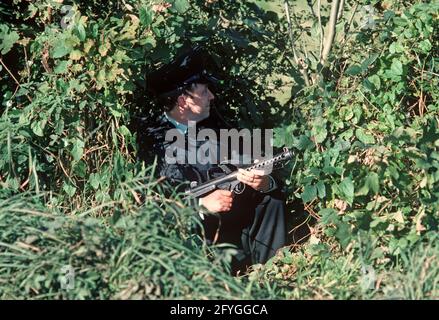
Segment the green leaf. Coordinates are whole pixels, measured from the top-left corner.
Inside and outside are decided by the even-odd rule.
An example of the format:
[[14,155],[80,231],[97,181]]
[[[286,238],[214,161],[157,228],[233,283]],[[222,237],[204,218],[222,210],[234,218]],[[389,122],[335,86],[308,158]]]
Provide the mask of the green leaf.
[[73,147],[71,151],[71,155],[72,155],[74,161],[79,161],[82,157],[84,149],[84,143],[83,141],[79,139],[75,139],[73,142]]
[[144,50],[149,50],[155,47],[156,47],[157,43],[156,39],[151,36],[147,36],[146,38],[140,40],[139,43],[141,45],[145,47]]
[[408,22],[407,19],[400,17],[395,17],[394,16],[393,21],[396,24],[394,25],[401,26],[406,26]]
[[373,75],[368,78],[369,82],[373,84],[376,90],[379,90],[381,85],[381,83],[380,79],[378,75]]
[[356,136],[362,143],[367,144],[374,144],[375,142],[373,135],[366,133],[366,131],[362,128],[358,128],[355,133]]
[[299,138],[295,139],[294,140],[292,145],[287,145],[287,147],[293,146],[300,150],[304,150],[308,148],[309,147],[314,145],[312,141],[305,135],[300,135]]
[[401,238],[400,240],[399,238],[398,245],[401,249],[406,249],[409,243],[408,242],[406,238]]
[[339,191],[339,195],[351,205],[352,205],[353,200],[354,196],[354,185],[350,177],[347,177],[341,182],[338,189]]
[[116,224],[122,216],[122,214],[120,210],[116,209],[110,220],[112,225],[116,225]]
[[122,113],[114,108],[112,107],[110,107],[110,111],[113,116],[117,118],[121,117],[122,115]]
[[312,185],[307,185],[306,187],[305,185],[304,192],[300,195],[304,203],[312,201],[316,196],[317,194],[317,191],[316,186]]
[[282,4],[276,1],[251,1],[255,4],[262,10],[268,13],[276,13],[279,18],[281,18],[284,14],[283,8]]
[[139,13],[139,17],[140,21],[143,26],[147,27],[152,23],[153,19],[153,12],[149,9],[151,8],[141,7]]
[[403,66],[401,62],[402,61],[396,60],[398,59],[393,59],[391,67],[391,72],[395,75],[402,75],[403,73]]
[[60,61],[55,68],[54,71],[57,74],[63,74],[67,72],[68,70],[68,66],[70,65],[70,61],[68,60],[64,60],[66,61]]
[[190,5],[188,1],[186,0],[175,0],[173,6],[177,12],[182,13],[183,13],[189,9]]
[[395,12],[390,10],[386,10],[384,13],[384,19],[386,22],[390,19],[394,17],[395,17]]
[[8,53],[12,48],[15,43],[19,40],[19,36],[17,32],[13,31],[9,32],[9,26],[1,24],[3,25],[0,25],[0,46],[1,54],[4,55]]
[[357,75],[361,73],[362,72],[362,68],[358,65],[354,65],[350,66],[346,71],[346,74],[351,75]]
[[332,208],[325,208],[321,210],[320,209],[319,213],[321,217],[321,222],[326,225],[330,224],[331,223],[336,223],[339,219],[338,215],[336,210]]
[[70,54],[69,58],[74,61],[79,60],[82,56],[82,52],[79,50],[73,50]]
[[99,82],[104,82],[105,80],[106,74],[105,76],[105,71],[106,70],[103,69],[99,70],[98,75],[97,73],[96,80]]
[[428,53],[431,50],[432,46],[431,42],[427,39],[422,41],[418,44],[418,46],[424,53]]
[[374,172],[370,172],[366,178],[364,185],[360,188],[356,195],[367,195],[371,190],[374,194],[378,193],[379,189],[379,178],[378,174]]
[[70,53],[73,49],[73,47],[67,43],[64,39],[58,39],[54,44],[52,51],[51,51],[53,59],[54,58],[60,58],[65,56]]
[[79,177],[84,178],[85,178],[87,173],[87,169],[86,165],[84,161],[80,160],[76,165],[74,169],[75,172]]
[[86,32],[83,24],[78,24],[76,27],[76,32],[77,30],[78,37],[81,41],[85,41],[86,37]]
[[327,135],[326,123],[322,123],[321,121],[317,121],[319,122],[315,123],[311,131],[311,134],[314,136],[316,144],[317,143],[321,143],[326,139]]
[[92,187],[96,190],[99,188],[99,176],[97,175],[98,174],[92,173],[89,178],[89,182]]
[[75,194],[76,190],[76,187],[73,186],[66,182],[64,182],[63,186],[63,190],[71,197]]
[[373,54],[368,58],[363,61],[361,65],[361,68],[363,72],[367,70],[370,65],[374,63],[377,58],[378,58],[379,54],[375,53],[377,54]]
[[377,173],[373,172],[370,172],[366,180],[366,184],[368,185],[369,189],[373,191],[375,194],[378,193],[379,189],[379,178]]
[[131,133],[129,129],[124,125],[123,125],[118,128],[118,132],[122,134],[122,135],[126,137],[130,137],[131,135]]
[[386,222],[386,220],[384,218],[380,217],[376,217],[371,221],[370,226],[370,228],[375,229],[375,230],[383,227],[383,223],[384,225]]
[[365,88],[366,89],[370,91],[376,90],[375,89],[374,85],[370,82],[368,78],[365,78],[363,81],[363,85]]
[[326,193],[325,184],[321,181],[319,181],[316,185],[318,193],[319,198],[323,199],[326,195]]
[[40,120],[42,121],[35,121],[31,123],[31,128],[32,130],[36,135],[41,137],[44,136],[43,130],[45,126],[46,122],[45,120]]
[[404,48],[401,43],[397,42],[393,42],[389,47],[389,51],[391,54],[404,52]]
[[338,240],[343,248],[346,248],[349,243],[350,243],[351,239],[351,234],[349,225],[347,223],[339,221],[341,222],[337,224],[337,230],[335,234],[335,236]]

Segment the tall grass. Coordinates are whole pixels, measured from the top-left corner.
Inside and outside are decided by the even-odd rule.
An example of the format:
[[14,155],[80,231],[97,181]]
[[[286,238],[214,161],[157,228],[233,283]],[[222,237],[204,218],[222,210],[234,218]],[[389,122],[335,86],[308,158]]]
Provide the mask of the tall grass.
[[[105,299],[161,299],[166,298],[201,299],[274,298],[274,292],[270,286],[264,289],[252,282],[230,276],[228,264],[233,249],[227,246],[207,247],[196,231],[199,223],[193,210],[182,202],[160,199],[153,196],[158,191],[151,188],[143,194],[143,202],[139,204],[128,199],[124,206],[132,210],[124,212],[117,208],[111,217],[93,217],[94,207],[75,214],[54,208],[47,208],[44,204],[44,195],[21,194],[10,198],[3,197],[0,202],[0,299],[29,299],[61,298],[76,299],[96,298]],[[66,265],[74,270],[74,287],[68,290],[61,288]],[[118,203],[111,206],[120,207]]]
[[[439,273],[437,237],[408,250],[394,263],[375,267],[373,280],[368,287],[364,287],[364,260],[354,251],[343,252],[322,244],[305,246],[295,253],[285,248],[264,266],[255,266],[250,274],[240,277],[231,277],[228,264],[233,250],[230,246],[207,247],[195,230],[198,225],[197,214],[181,200],[175,201],[145,197],[142,204],[132,205],[132,212],[116,212],[110,217],[93,217],[91,208],[79,214],[70,214],[59,209],[46,207],[44,203],[44,195],[23,194],[0,199],[0,299],[223,299],[435,299],[439,297],[438,285]],[[73,287],[69,288],[62,287],[66,266],[70,266],[74,272]]]

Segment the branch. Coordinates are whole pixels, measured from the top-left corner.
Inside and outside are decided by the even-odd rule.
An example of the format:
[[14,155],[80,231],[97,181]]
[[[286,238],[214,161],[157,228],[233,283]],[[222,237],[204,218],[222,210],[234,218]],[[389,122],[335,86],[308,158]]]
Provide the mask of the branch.
[[317,16],[319,25],[320,33],[320,41],[319,56],[319,60],[321,60],[322,59],[323,43],[324,34],[321,19],[321,0],[318,0],[317,5],[318,6],[317,11]]
[[335,37],[336,32],[336,28],[337,18],[339,6],[339,0],[334,0],[332,3],[331,9],[330,18],[328,25],[328,31],[327,36],[324,42],[324,45],[321,60],[321,64],[324,64],[328,57]]
[[344,43],[346,39],[346,37],[351,25],[352,25],[353,19],[354,17],[358,6],[358,2],[356,3],[355,3],[354,7],[353,7],[351,16],[348,22],[348,23],[344,29],[344,32],[343,37],[341,43]]
[[312,5],[312,0],[307,0],[307,5],[308,5],[310,9],[312,14],[313,14],[314,17],[317,17],[316,13],[314,12],[313,3]]
[[[20,87],[21,87],[20,83],[18,81],[12,73],[4,63],[2,59],[0,57],[0,62],[1,64],[13,79],[19,88]],[[31,103],[32,101],[31,97],[28,94],[27,93],[26,96]]]
[[344,0],[341,0],[339,5],[337,17],[337,21],[340,21],[341,17],[342,19],[344,8]]
[[295,49],[294,42],[294,38],[292,28],[291,20],[289,12],[289,7],[288,2],[289,1],[285,0],[284,4],[288,25],[289,34],[291,43],[292,44],[292,48],[294,59],[299,68],[299,70],[302,75],[305,82],[306,86],[310,86],[310,82],[309,78],[303,59],[300,59],[297,54]]
[[13,79],[16,83],[19,87],[20,85],[20,84],[16,78],[4,63],[2,59],[0,57],[0,62],[5,69]]

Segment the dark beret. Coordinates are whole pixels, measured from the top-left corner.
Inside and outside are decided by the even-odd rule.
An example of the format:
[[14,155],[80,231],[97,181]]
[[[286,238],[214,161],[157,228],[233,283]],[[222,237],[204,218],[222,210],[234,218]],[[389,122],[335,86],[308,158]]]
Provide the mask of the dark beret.
[[153,72],[146,77],[147,89],[153,94],[157,96],[167,96],[180,93],[184,89],[191,84],[196,83],[216,83],[220,81],[218,77],[209,71],[213,68],[213,61],[207,51],[200,46],[196,46],[175,58],[174,60]]

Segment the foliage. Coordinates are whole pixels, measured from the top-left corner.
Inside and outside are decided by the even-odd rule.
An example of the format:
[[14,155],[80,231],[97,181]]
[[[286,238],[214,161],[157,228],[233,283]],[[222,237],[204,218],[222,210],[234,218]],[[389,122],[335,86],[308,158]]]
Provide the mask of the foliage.
[[[205,246],[195,234],[188,233],[190,226],[196,224],[192,210],[183,210],[172,202],[162,209],[157,201],[148,200],[132,214],[126,215],[116,214],[104,220],[85,216],[66,215],[55,209],[48,211],[41,203],[41,197],[33,197],[22,195],[0,201],[0,226],[4,231],[0,237],[0,298],[5,299],[88,299],[92,298],[113,299],[212,298],[225,298],[234,299],[248,297],[273,298],[272,290],[261,290],[258,284],[230,277],[227,267],[232,249],[224,246],[215,248]],[[71,267],[74,272],[71,289],[61,287],[66,267]]]
[[[394,0],[345,3],[337,21],[335,39],[328,59],[321,59],[322,30],[326,36],[332,2],[323,1],[320,12],[312,2],[183,0],[111,0],[103,7],[99,1],[15,1],[0,4],[0,97],[0,298],[11,298],[438,298],[437,240],[439,203],[438,35],[438,4]],[[232,126],[275,128],[275,145],[292,147],[297,157],[285,175],[289,201],[301,197],[307,212],[318,220],[306,245],[297,250],[285,249],[268,264],[239,279],[228,276],[226,262],[230,251],[205,246],[193,232],[196,214],[174,195],[165,199],[161,183],[154,176],[154,166],[146,168],[135,160],[136,134],[131,121],[138,116],[152,118],[162,111],[145,91],[145,75],[191,44],[202,43],[212,54],[224,84],[216,88],[215,113]],[[66,293],[59,288],[60,267],[70,264],[77,270],[78,287]],[[363,290],[364,267],[371,266],[378,276],[374,289]],[[364,25],[364,4],[373,7],[373,28]],[[284,3],[289,4],[291,20],[285,18]]]
[[275,279],[278,286],[277,292],[282,293],[281,298],[288,299],[437,299],[439,292],[438,282],[439,276],[439,269],[437,265],[438,253],[437,237],[429,244],[419,244],[405,250],[402,258],[391,268],[373,267],[373,247],[363,243],[362,251],[351,250],[334,253],[330,245],[324,243],[307,245],[299,252],[293,253],[288,250],[284,250],[264,266],[257,268],[248,277],[253,280],[265,281],[269,279]]
[[[300,107],[291,106],[296,110],[285,121],[285,126],[277,131],[277,144],[297,148],[303,152],[303,161],[297,164],[292,180],[297,188],[295,194],[311,205],[309,209],[318,212],[326,236],[335,237],[345,249],[364,230],[369,231],[377,246],[374,259],[383,263],[418,242],[428,233],[436,233],[438,229],[439,195],[439,173],[438,150],[439,144],[437,55],[431,49],[439,44],[434,32],[437,28],[437,4],[418,4],[397,13],[391,10],[384,11],[374,30],[359,31],[355,39],[342,47],[336,48],[326,78],[295,101]],[[344,59],[348,51],[356,53]]]

